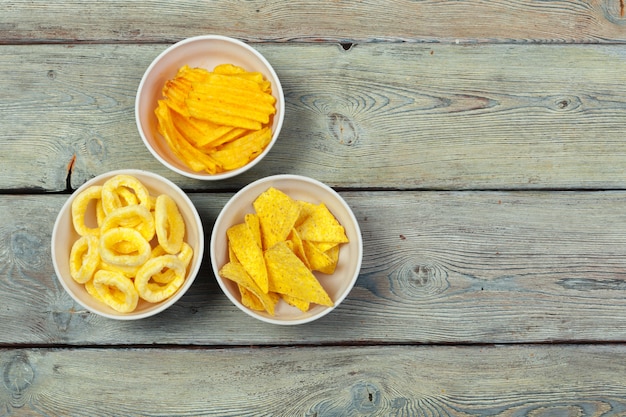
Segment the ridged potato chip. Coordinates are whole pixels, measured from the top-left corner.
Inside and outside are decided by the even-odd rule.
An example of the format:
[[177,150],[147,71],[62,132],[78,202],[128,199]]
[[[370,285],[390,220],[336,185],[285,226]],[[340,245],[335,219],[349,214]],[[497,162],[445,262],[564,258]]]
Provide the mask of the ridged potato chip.
[[162,90],[163,99],[159,100],[155,113],[158,123],[158,130],[174,154],[190,168],[198,173],[202,171],[212,174],[233,170],[244,166],[257,157],[271,141],[272,135],[271,123],[276,111],[276,99],[271,93],[271,83],[265,79],[261,73],[247,71],[243,68],[230,64],[219,65],[212,71],[200,68],[181,67],[174,78],[166,82]]

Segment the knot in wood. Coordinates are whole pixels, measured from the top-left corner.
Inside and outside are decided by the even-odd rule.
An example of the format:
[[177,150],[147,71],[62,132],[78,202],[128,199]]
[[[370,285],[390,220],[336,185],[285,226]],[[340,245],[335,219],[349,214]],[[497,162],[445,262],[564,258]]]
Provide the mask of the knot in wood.
[[357,142],[358,138],[358,134],[356,126],[352,120],[343,114],[337,113],[332,113],[328,115],[328,128],[332,136],[342,145],[351,146]]
[[378,409],[381,403],[381,393],[379,388],[371,382],[358,382],[351,389],[353,407],[358,411],[362,413],[370,413]]
[[555,110],[561,112],[566,112],[573,111],[579,108],[583,104],[580,98],[576,96],[565,96],[563,97],[554,97],[552,101],[553,101],[553,105]]
[[610,22],[616,25],[622,26],[626,25],[626,0],[622,0],[614,1],[605,0],[601,2],[601,8],[605,18]]
[[430,267],[422,265],[416,265],[413,270],[414,274],[413,275],[413,281],[416,286],[426,286],[433,277],[433,271]]
[[403,299],[430,298],[437,297],[448,289],[450,285],[448,281],[447,271],[435,265],[415,264],[409,260],[398,267],[390,277],[390,291],[395,295]]
[[[33,383],[35,376],[34,370],[25,353],[18,353],[10,359],[4,367],[3,374],[3,382],[5,387],[11,394],[13,399],[21,399],[24,391]],[[21,404],[12,404],[15,406],[19,406]]]

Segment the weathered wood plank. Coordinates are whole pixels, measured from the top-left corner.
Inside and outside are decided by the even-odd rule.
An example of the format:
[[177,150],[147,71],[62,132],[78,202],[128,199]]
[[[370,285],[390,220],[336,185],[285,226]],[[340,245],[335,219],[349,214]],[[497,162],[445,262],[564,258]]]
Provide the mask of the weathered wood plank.
[[527,0],[512,2],[506,0],[449,2],[443,1],[395,1],[391,2],[319,1],[302,0],[285,2],[280,0],[266,1],[177,1],[175,5],[167,1],[142,1],[122,2],[111,0],[89,4],[79,1],[44,2],[2,0],[0,4],[3,12],[0,28],[0,43],[93,41],[100,42],[162,42],[207,33],[217,33],[241,38],[250,41],[302,41],[369,42],[373,41],[466,42],[626,42],[626,21],[623,4],[616,0],[536,1]]
[[619,416],[626,412],[626,389],[623,378],[626,368],[626,348],[622,345],[596,346],[549,346],[440,347],[312,348],[278,348],[214,350],[130,349],[38,349],[0,350],[0,364],[4,384],[0,384],[0,410],[3,415],[143,415],[270,416],[482,416],[486,415]]
[[[365,253],[360,278],[345,302],[330,315],[312,324],[297,327],[268,325],[256,321],[236,309],[221,292],[212,275],[207,251],[203,269],[190,292],[169,310],[153,318],[131,323],[111,321],[82,311],[58,285],[50,260],[49,241],[54,219],[65,198],[61,196],[1,196],[0,261],[0,345],[39,344],[176,344],[235,345],[343,343],[515,343],[575,341],[626,342],[626,257],[626,192],[588,192],[343,192],[361,224]],[[192,194],[204,222],[208,241],[213,223],[230,194]]]
[[[313,176],[335,187],[417,188],[430,189],[626,188],[626,142],[622,139],[626,126],[626,52],[621,46],[553,45],[549,46],[380,44],[359,45],[347,51],[336,45],[257,45],[275,67],[285,87],[288,114],[278,143],[266,159],[248,174],[221,183],[191,181],[170,173],[151,156],[139,139],[134,120],[134,94],[144,70],[165,45],[0,46],[0,90],[4,94],[0,110],[0,189],[57,191],[77,187],[87,179],[104,171],[132,166],[165,174],[188,189],[233,189],[272,173],[294,173]],[[73,164],[72,176],[68,180],[68,167]]]

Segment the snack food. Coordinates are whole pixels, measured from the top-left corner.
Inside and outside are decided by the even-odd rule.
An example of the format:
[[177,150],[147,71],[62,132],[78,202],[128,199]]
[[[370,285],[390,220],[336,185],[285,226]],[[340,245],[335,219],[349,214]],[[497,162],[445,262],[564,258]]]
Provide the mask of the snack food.
[[212,71],[200,68],[181,67],[174,78],[166,82],[162,90],[163,99],[159,100],[155,113],[158,123],[158,130],[174,154],[190,168],[197,172],[203,171],[213,174],[232,170],[242,167],[259,155],[271,141],[272,136],[271,121],[276,111],[275,104],[276,100],[271,93],[271,84],[258,72],[249,72],[242,68],[231,64],[221,64]]
[[[306,313],[312,304],[333,306],[334,302],[320,283],[315,273],[333,274],[338,261],[340,246],[348,241],[344,228],[323,203],[315,204],[293,199],[277,188],[269,187],[254,200],[253,205],[255,212],[246,214],[243,222],[230,227],[227,231],[229,250],[229,261],[218,270],[220,276],[236,283],[240,293],[242,304],[253,310],[265,310],[269,315],[274,315],[276,305],[280,299]],[[310,228],[320,228],[312,233]]]
[[119,312],[124,313],[128,313],[134,311],[138,303],[139,296],[132,280],[121,273],[113,271],[103,270],[98,270],[94,275],[92,280],[93,290],[97,295],[97,299],[103,302]]
[[73,225],[80,237],[73,243],[70,255],[70,275],[77,282],[85,285],[86,290],[91,296],[120,313],[128,313],[135,310],[140,300],[157,303],[173,295],[184,283],[187,270],[193,256],[193,249],[185,241],[185,223],[173,199],[165,194],[155,196],[134,176],[119,174],[109,179],[101,186],[88,187],[76,196],[71,206]]

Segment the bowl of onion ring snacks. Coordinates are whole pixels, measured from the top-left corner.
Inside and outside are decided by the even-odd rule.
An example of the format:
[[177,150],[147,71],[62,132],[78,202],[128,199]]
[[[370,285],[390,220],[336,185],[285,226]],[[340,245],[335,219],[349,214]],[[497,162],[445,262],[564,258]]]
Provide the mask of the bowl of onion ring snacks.
[[151,172],[139,170],[120,170],[106,173],[89,180],[74,192],[61,208],[53,228],[51,247],[52,259],[57,277],[64,288],[76,302],[91,312],[110,318],[124,320],[140,319],[159,313],[174,304],[191,286],[200,268],[204,250],[204,234],[201,220],[192,202],[180,188],[169,180]]
[[216,219],[210,242],[210,254],[213,271],[222,290],[232,303],[247,314],[264,322],[282,325],[293,325],[307,323],[325,316],[338,306],[347,296],[353,287],[359,274],[362,260],[363,244],[358,221],[344,199],[330,187],[312,178],[294,175],[277,175],[261,179],[243,188],[230,199]]
[[186,39],[172,45],[156,57],[146,70],[138,87],[135,105],[135,117],[139,133],[145,145],[157,160],[170,169],[182,175],[201,180],[219,180],[237,175],[256,165],[270,150],[278,138],[284,120],[284,97],[280,81],[271,65],[256,49],[241,41],[223,36],[206,35]]

